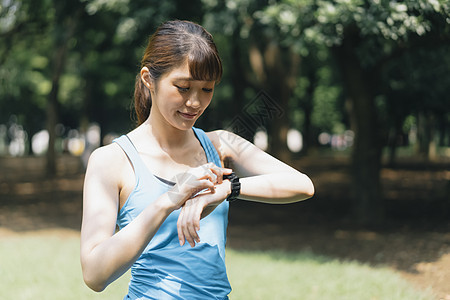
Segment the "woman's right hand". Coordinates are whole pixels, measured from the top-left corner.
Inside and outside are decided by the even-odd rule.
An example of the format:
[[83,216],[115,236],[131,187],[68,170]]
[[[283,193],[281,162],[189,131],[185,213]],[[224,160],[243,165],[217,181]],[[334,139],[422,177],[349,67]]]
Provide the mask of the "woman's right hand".
[[193,197],[200,192],[207,189],[214,193],[214,185],[222,182],[222,178],[224,174],[229,174],[232,170],[225,168],[221,168],[212,163],[208,163],[198,167],[189,169],[189,170],[183,173],[176,175],[173,180],[176,184],[168,193],[168,197],[174,210],[178,209],[189,199]]

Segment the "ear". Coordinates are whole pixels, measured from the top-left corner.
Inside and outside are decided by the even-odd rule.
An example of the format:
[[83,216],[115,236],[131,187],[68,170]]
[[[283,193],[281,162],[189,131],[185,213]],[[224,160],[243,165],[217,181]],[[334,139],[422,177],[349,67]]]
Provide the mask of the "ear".
[[146,87],[150,89],[151,92],[153,89],[153,81],[152,79],[148,68],[144,66],[141,70],[140,72],[140,76],[142,81]]

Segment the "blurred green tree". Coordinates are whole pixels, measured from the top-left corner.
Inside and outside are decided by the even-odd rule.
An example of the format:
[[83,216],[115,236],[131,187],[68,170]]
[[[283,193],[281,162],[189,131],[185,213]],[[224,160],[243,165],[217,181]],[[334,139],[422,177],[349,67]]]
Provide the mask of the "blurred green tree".
[[[390,156],[389,161],[391,165],[395,165],[396,147],[409,141],[408,132],[416,132],[416,136],[411,136],[412,139],[417,139],[415,150],[421,156],[433,160],[437,158],[437,146],[450,146],[449,134],[450,126],[450,103],[447,89],[450,84],[450,79],[447,75],[450,71],[450,42],[442,44],[430,43],[422,47],[406,51],[401,55],[387,64],[383,79],[384,93],[386,98],[385,105],[388,113],[383,120],[389,127],[388,143]],[[404,124],[408,120],[414,120],[414,124]]]
[[20,123],[29,134],[33,134],[45,125],[45,112],[48,98],[51,88],[51,81],[48,70],[50,63],[48,55],[51,41],[49,37],[50,23],[52,16],[50,9],[50,1],[44,0],[31,1],[27,0],[20,1],[2,1],[0,8],[0,60],[2,67],[0,71],[0,104],[3,108],[0,112],[1,117],[3,121],[7,120],[11,115],[15,115]]
[[[286,146],[286,132],[291,127],[302,127],[306,150],[313,144],[320,131],[337,133],[349,124],[356,135],[353,151],[353,187],[355,212],[361,222],[370,223],[382,220],[385,209],[380,187],[381,150],[387,142],[390,146],[393,159],[399,136],[405,136],[405,125],[417,123],[418,150],[432,157],[438,143],[449,145],[449,113],[448,88],[450,3],[443,0],[372,1],[356,0],[228,0],[224,1],[198,0],[188,2],[180,0],[159,1],[153,0],[73,0],[67,1],[45,0],[0,0],[0,121],[5,123],[13,112],[30,135],[46,126],[51,134],[50,144],[54,145],[56,123],[83,130],[92,122],[100,123],[103,133],[127,131],[131,125],[129,121],[135,75],[139,70],[139,62],[148,37],[160,23],[168,19],[187,19],[201,23],[214,35],[224,62],[225,73],[208,113],[199,120],[199,126],[210,129],[226,126],[249,109],[259,91],[264,90],[284,112],[279,118],[265,116],[266,120],[259,125],[267,127],[270,138],[270,152],[284,160],[290,160],[290,153]],[[48,153],[48,171],[54,173],[56,156],[51,147]],[[252,139],[257,126],[239,133],[248,139]]]
[[30,135],[45,126],[49,132],[49,146],[47,152],[47,164],[46,171],[50,176],[56,173],[55,128],[58,123],[85,130],[90,122],[98,122],[106,132],[121,131],[129,127],[130,104],[134,86],[134,76],[139,70],[139,62],[147,39],[160,23],[168,19],[179,18],[200,22],[202,18],[202,11],[198,1],[188,3],[179,0],[165,1],[136,1],[120,0],[116,1],[80,0],[61,1],[45,0],[26,0],[4,1],[0,5],[0,61],[3,66],[0,73],[2,79],[0,103],[2,120],[7,120],[12,113],[17,115]]
[[[381,152],[383,144],[383,133],[376,100],[382,90],[382,75],[388,63],[408,50],[420,48],[430,44],[439,45],[448,42],[450,2],[446,1],[429,1],[425,0],[396,2],[397,1],[364,1],[360,0],[338,1],[287,0],[274,2],[258,14],[263,22],[277,28],[277,32],[285,33],[284,42],[290,44],[308,45],[309,42],[327,46],[338,64],[345,93],[349,100],[349,113],[351,126],[355,133],[355,140],[352,157],[353,163],[353,190],[355,202],[354,206],[357,217],[361,223],[377,223],[383,219],[385,209],[380,187]],[[428,90],[423,86],[422,92]]]
[[[255,131],[264,126],[269,132],[269,147],[268,151],[284,161],[289,161],[291,155],[287,147],[287,133],[291,125],[290,119],[289,104],[294,91],[299,73],[301,58],[298,52],[289,44],[283,43],[282,37],[276,29],[261,22],[257,16],[268,6],[270,1],[242,1],[236,0],[213,2],[215,1],[204,1],[206,12],[204,24],[215,32],[224,32],[230,42],[230,60],[227,66],[230,70],[230,75],[232,79],[233,101],[234,110],[231,115],[243,114],[252,120],[247,120],[246,124],[242,125],[238,133],[248,139],[252,139]],[[274,105],[278,105],[276,111],[265,111],[265,107],[257,107],[259,98],[261,89]]]

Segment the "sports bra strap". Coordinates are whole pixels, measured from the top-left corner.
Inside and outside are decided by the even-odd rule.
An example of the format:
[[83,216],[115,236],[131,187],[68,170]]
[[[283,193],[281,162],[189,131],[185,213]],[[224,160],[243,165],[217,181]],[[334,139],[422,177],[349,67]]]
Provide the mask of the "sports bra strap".
[[211,141],[203,130],[198,128],[193,127],[194,132],[196,136],[200,142],[206,154],[208,162],[212,162],[216,164],[217,166],[221,167],[221,161],[216,149],[215,148]]
[[127,156],[131,163],[135,172],[136,177],[138,178],[142,176],[146,171],[146,168],[137,150],[127,135],[123,135],[118,138],[114,139],[113,142],[116,142],[123,150]]
[[[116,142],[123,150],[129,159],[133,167],[137,179],[142,178],[150,173],[153,177],[154,175],[147,168],[134,145],[127,135],[123,135],[118,138],[114,139],[113,142]],[[200,142],[206,154],[208,162],[212,162],[221,168],[221,161],[219,156],[214,146],[211,141],[203,130],[198,128],[193,127],[194,132],[197,138]],[[155,178],[159,178],[155,176]]]

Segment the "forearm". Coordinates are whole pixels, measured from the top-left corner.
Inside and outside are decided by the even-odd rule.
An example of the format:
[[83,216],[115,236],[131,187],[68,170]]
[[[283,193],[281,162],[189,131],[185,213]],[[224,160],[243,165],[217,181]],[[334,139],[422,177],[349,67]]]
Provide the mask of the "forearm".
[[[82,257],[83,276],[86,283],[89,287],[96,291],[101,291],[110,283],[127,271],[140,255],[166,218],[170,214],[171,210],[160,205],[161,201],[156,201],[147,207],[140,215],[121,230],[112,236],[106,238],[101,242],[90,249],[81,249],[84,253]],[[162,197],[168,197],[166,193]]]
[[240,178],[241,186],[241,192],[239,198],[246,200],[268,203],[277,203],[281,204],[286,203],[291,203],[307,199],[313,196],[314,192],[314,187],[310,179],[305,175],[301,173],[293,174],[289,172],[284,173],[277,173],[253,176]]

